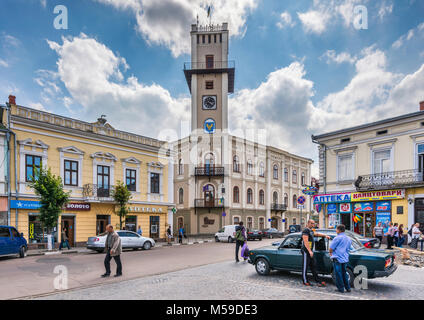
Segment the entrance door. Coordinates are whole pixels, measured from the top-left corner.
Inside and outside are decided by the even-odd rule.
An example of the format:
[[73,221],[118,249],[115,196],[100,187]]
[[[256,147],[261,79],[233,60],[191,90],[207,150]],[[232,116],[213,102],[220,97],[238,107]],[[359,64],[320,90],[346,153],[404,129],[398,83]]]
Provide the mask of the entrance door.
[[419,228],[422,233],[424,230],[424,199],[416,199],[415,202],[415,223],[420,223],[420,227]]
[[160,237],[160,217],[158,216],[151,216],[150,219],[150,237],[154,239],[159,239]]
[[375,213],[366,213],[365,216],[364,227],[365,233],[365,237],[373,238],[373,228],[376,224],[376,217]]
[[62,229],[65,228],[66,228],[66,234],[68,238],[68,241],[71,246],[74,246],[75,244],[75,240],[74,236],[75,230],[74,231],[75,225],[74,221],[75,222],[74,217],[68,217],[62,216],[62,224],[61,222]]
[[111,216],[105,215],[97,215],[96,227],[96,231],[97,235],[101,234],[105,232],[106,232],[106,227],[109,223],[109,217]]
[[278,219],[275,217],[273,217],[271,223],[271,228],[279,229],[278,228]]
[[208,208],[214,207],[214,202],[215,198],[214,193],[214,187],[211,185],[206,185],[204,189],[204,195],[205,207],[210,207]]

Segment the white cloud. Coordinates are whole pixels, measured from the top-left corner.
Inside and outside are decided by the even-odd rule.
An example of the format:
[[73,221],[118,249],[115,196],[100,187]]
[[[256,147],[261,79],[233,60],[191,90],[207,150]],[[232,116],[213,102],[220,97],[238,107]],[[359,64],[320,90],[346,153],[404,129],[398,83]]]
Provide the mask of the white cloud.
[[9,67],[9,66],[8,62],[0,58],[0,67],[5,67],[5,68]]
[[392,46],[394,49],[398,49],[402,47],[406,42],[411,40],[412,39],[416,36],[423,34],[424,28],[424,22],[423,22],[415,28],[411,29],[405,34],[403,35],[392,44]]
[[357,60],[356,56],[351,56],[351,54],[346,52],[344,52],[337,54],[335,50],[327,50],[327,51],[324,55],[319,58],[321,59],[326,58],[327,60],[327,64],[334,62],[337,64],[346,63],[352,64],[356,62]]
[[28,105],[28,107],[38,110],[43,111],[47,111],[44,106],[40,103],[29,102]]
[[388,15],[392,13],[393,11],[394,4],[390,2],[390,3],[383,1],[380,8],[378,12],[378,17],[382,20]]
[[15,47],[15,48],[20,46],[21,43],[19,39],[11,35],[7,34],[3,32],[1,37],[1,41],[3,45],[3,47],[8,48]]
[[167,90],[156,84],[149,86],[144,85],[135,76],[125,77],[123,73],[128,67],[124,59],[116,55],[108,48],[94,39],[82,34],[78,37],[70,38],[62,38],[63,43],[59,44],[55,42],[49,41],[50,48],[56,51],[59,57],[57,64],[58,68],[57,72],[52,72],[53,75],[57,73],[58,77],[63,83],[70,95],[62,100],[70,106],[74,103],[79,103],[83,108],[79,116],[88,121],[94,121],[102,114],[107,115],[109,121],[114,127],[156,138],[162,129],[178,129],[180,120],[189,120],[190,99],[187,97],[173,98]]
[[[203,0],[132,0],[128,1],[124,0],[93,0],[101,3],[109,5],[121,10],[131,10],[135,15],[137,22],[137,30],[149,44],[162,45],[170,49],[175,58],[183,54],[190,53],[190,37],[188,37],[190,30],[190,23],[195,23],[198,14],[201,23],[209,23],[207,16],[207,2]],[[231,36],[243,36],[246,28],[246,19],[248,14],[257,7],[257,0],[215,0],[213,3],[213,15],[212,22],[217,23],[228,22],[231,32]]]
[[292,19],[291,14],[286,11],[280,14],[280,21],[278,21],[276,25],[277,25],[278,28],[283,29],[286,27],[292,27],[296,24],[295,23]]
[[304,13],[298,13],[298,16],[301,21],[306,32],[311,33],[321,34],[325,31],[330,18],[331,17],[327,12],[323,11],[312,10]]
[[47,0],[40,0],[41,6],[44,8],[46,8],[47,4]]

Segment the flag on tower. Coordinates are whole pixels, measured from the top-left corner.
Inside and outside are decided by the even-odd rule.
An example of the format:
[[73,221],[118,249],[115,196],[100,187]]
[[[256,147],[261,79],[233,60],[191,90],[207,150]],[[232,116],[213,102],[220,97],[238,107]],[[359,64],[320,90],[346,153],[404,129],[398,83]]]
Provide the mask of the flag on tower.
[[207,13],[208,15],[208,19],[211,15],[211,6],[209,6],[208,9]]

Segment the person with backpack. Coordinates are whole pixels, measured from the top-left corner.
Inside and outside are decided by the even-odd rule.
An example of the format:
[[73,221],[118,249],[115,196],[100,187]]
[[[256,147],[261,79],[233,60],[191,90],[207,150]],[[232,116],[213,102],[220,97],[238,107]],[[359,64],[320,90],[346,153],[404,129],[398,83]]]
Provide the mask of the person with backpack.
[[236,241],[235,258],[237,264],[239,261],[239,252],[240,248],[242,248],[247,240],[247,237],[246,230],[243,225],[243,224],[242,220],[239,224],[240,225],[236,227],[236,236],[235,234]]

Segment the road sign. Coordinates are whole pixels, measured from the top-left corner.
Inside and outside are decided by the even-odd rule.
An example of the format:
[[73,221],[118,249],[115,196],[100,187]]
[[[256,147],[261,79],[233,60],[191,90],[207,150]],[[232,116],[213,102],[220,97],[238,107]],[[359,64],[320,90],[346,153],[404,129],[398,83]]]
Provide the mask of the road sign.
[[315,187],[311,186],[306,186],[302,191],[303,194],[308,195],[315,195],[318,191],[319,190]]
[[300,196],[297,200],[298,204],[302,205],[306,202],[306,198],[304,196]]
[[226,213],[224,211],[222,214],[223,217],[226,217]]
[[304,205],[302,205],[298,204],[297,208],[300,209],[304,209],[305,208]]

